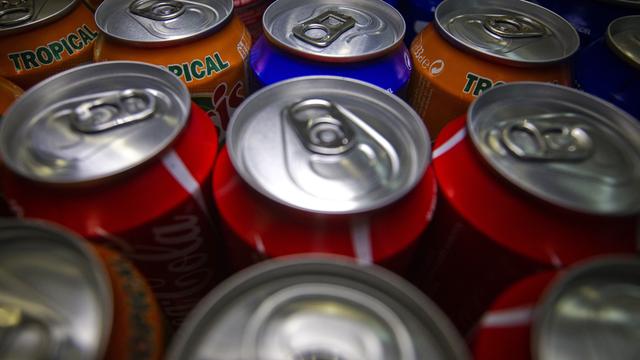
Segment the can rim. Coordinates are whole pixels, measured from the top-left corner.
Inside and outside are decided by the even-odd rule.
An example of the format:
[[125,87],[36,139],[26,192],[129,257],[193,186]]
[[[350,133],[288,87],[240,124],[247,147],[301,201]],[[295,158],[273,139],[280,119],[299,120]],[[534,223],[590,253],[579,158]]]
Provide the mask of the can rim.
[[[625,51],[618,46],[614,38],[614,33],[616,26],[624,26],[624,22],[629,21],[633,26],[632,20],[636,19],[637,29],[640,34],[640,15],[631,15],[617,18],[609,23],[605,36],[608,47],[618,57],[635,68],[640,70],[640,40],[638,40],[637,54],[633,55]],[[640,1],[637,5],[640,6]]]
[[[318,254],[306,254],[302,255],[290,255],[264,261],[239,271],[223,281],[205,296],[190,313],[174,337],[167,351],[167,359],[181,359],[181,354],[190,347],[192,336],[204,323],[211,313],[226,306],[239,296],[251,290],[251,283],[263,283],[273,279],[285,277],[289,274],[301,275],[306,274],[343,276],[364,282],[380,292],[391,296],[410,312],[422,311],[428,316],[420,322],[428,329],[434,330],[432,334],[442,348],[457,359],[470,359],[468,351],[462,340],[449,320],[434,302],[399,276],[390,271],[376,265],[360,266],[353,259],[340,255]],[[395,294],[405,294],[402,299]]]
[[29,22],[13,27],[6,28],[4,29],[0,27],[0,38],[17,33],[28,31],[48,24],[59,20],[68,14],[72,11],[79,5],[84,7],[84,3],[80,0],[70,0],[68,4],[57,12],[51,15],[33,22]]

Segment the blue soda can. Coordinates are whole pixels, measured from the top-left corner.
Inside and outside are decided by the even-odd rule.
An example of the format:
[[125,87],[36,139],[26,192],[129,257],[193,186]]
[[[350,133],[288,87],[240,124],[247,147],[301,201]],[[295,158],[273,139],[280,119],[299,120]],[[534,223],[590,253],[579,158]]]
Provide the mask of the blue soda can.
[[581,47],[586,46],[604,35],[610,22],[619,17],[636,14],[640,14],[640,1],[636,0],[528,0],[547,8],[557,13],[571,23],[580,35]]
[[640,120],[640,18],[639,15],[618,18],[610,24],[605,35],[584,49],[577,57],[575,71],[577,86],[587,92],[600,97],[612,103],[626,111]]
[[400,13],[393,7],[381,0],[324,0],[304,2],[297,0],[276,0],[265,12],[263,18],[264,34],[251,49],[250,59],[252,91],[277,82],[294,77],[314,75],[331,75],[353,78],[373,84],[400,96],[404,96],[411,72],[411,61],[409,53],[402,40],[405,32],[405,23]]
[[389,4],[394,7],[398,7],[399,3],[399,1],[397,0],[383,0]]
[[409,46],[417,34],[421,32],[429,23],[433,21],[436,7],[444,0],[406,0],[401,6],[401,10],[407,25],[407,30],[405,36],[405,43]]

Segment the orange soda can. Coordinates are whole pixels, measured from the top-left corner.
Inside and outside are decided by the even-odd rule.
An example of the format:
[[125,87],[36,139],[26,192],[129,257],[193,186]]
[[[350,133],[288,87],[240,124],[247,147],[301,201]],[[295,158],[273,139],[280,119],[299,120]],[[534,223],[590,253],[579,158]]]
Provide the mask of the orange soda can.
[[0,77],[0,119],[9,106],[13,103],[13,101],[19,97],[23,92],[20,88],[11,82],[5,79]]
[[96,21],[103,34],[97,41],[94,52],[94,61],[125,60],[141,61],[163,66],[183,81],[187,86],[194,102],[204,110],[219,128],[226,128],[230,115],[244,99],[246,88],[246,62],[251,44],[251,36],[245,26],[233,13],[233,0],[203,0],[185,2],[178,0],[106,0],[98,8],[95,15]]
[[431,135],[435,137],[447,122],[465,113],[470,103],[484,91],[494,86],[513,81],[539,81],[568,85],[572,84],[571,68],[568,61],[580,46],[578,34],[568,22],[554,13],[540,6],[521,0],[444,0],[436,9],[434,21],[412,41],[411,52],[414,68],[409,85],[408,96],[409,102],[424,120]]
[[0,2],[0,75],[25,89],[46,78],[51,75],[92,60],[93,45],[98,33],[91,11],[79,0],[9,0]]

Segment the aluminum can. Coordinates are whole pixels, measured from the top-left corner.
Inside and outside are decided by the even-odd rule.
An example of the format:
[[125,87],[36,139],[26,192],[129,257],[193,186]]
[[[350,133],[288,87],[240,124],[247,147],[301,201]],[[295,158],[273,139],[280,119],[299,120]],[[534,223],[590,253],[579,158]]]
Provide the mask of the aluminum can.
[[63,225],[92,241],[109,245],[126,255],[147,278],[165,314],[173,326],[177,325],[186,314],[216,283],[217,265],[215,243],[217,236],[210,217],[205,193],[210,189],[210,179],[218,143],[216,129],[203,111],[191,103],[188,91],[182,82],[166,70],[147,64],[131,62],[109,62],[80,67],[53,77],[26,92],[8,112],[0,129],[0,148],[6,168],[2,177],[5,194],[20,216],[46,219]]
[[431,134],[435,136],[448,121],[465,113],[470,103],[484,91],[494,86],[509,82],[526,80],[557,83],[567,85],[572,83],[571,69],[567,61],[578,48],[579,40],[577,33],[568,22],[557,15],[539,6],[520,0],[444,0],[437,8],[434,22],[415,38],[411,47],[414,70],[409,87],[409,102],[424,120]]
[[402,6],[401,10],[407,24],[407,28],[405,36],[405,43],[409,46],[414,38],[429,24],[433,21],[435,12],[437,5],[443,0],[406,0]]
[[246,71],[245,61],[251,47],[251,36],[241,21],[232,14],[233,0],[204,0],[185,2],[178,0],[165,1],[161,0],[106,0],[97,10],[95,16],[97,25],[104,35],[97,40],[94,56],[95,61],[127,60],[146,62],[165,67],[184,82],[187,86],[194,102],[207,112],[218,128],[224,129],[231,114],[239,105],[245,97]]
[[348,77],[368,82],[399,95],[405,94],[411,71],[411,64],[408,51],[402,41],[405,31],[405,23],[400,13],[395,9],[381,0],[327,0],[308,2],[302,2],[295,0],[277,0],[264,13],[263,22],[265,33],[256,43],[251,50],[250,61],[253,90],[287,79],[295,77],[317,75],[328,75]]
[[441,196],[420,259],[421,269],[417,273],[417,281],[422,289],[440,305],[463,333],[467,334],[494,298],[510,284],[535,272],[563,268],[583,259],[602,254],[635,252],[640,206],[640,139],[640,123],[612,105],[580,91],[563,86],[531,82],[504,85],[487,91],[472,104],[466,117],[458,118],[445,127],[436,141],[433,165]]
[[590,261],[561,272],[546,272],[528,277],[512,286],[498,297],[484,317],[473,345],[474,358],[480,360],[503,360],[559,359],[575,360],[587,358],[632,360],[637,357],[640,341],[637,331],[637,322],[632,321],[638,314],[637,306],[638,302],[637,292],[640,288],[640,261],[631,257],[608,257]]
[[23,92],[20,88],[11,82],[5,79],[0,77],[0,122],[3,115],[7,109]]
[[140,359],[144,360],[161,359],[164,337],[160,312],[149,287],[131,263],[116,253],[99,246],[90,246],[88,242],[64,229],[45,222],[0,219],[0,245],[2,256],[0,291],[2,295],[2,357],[14,359],[58,358],[65,359]]
[[625,110],[638,119],[640,119],[640,104],[637,100],[640,93],[636,85],[640,82],[640,40],[640,15],[617,18],[611,23],[605,36],[582,50],[577,56],[575,64],[576,81],[577,87],[587,92],[602,98]]
[[233,276],[209,294],[190,315],[170,346],[168,359],[231,359],[244,360],[267,359],[367,359],[371,360],[394,359],[412,360],[417,359],[469,359],[466,346],[443,314],[422,294],[401,278],[376,266],[363,267],[342,257],[293,257],[258,264]]
[[92,12],[79,0],[13,0],[1,2],[0,7],[0,75],[25,89],[54,74],[92,60],[94,42],[98,34]]
[[234,116],[229,130],[226,147],[217,159],[214,172],[213,191],[233,268],[240,269],[262,259],[294,254],[317,252],[330,253],[353,257],[364,263],[380,264],[401,273],[406,271],[418,239],[429,223],[435,203],[436,186],[432,171],[426,170],[430,160],[430,140],[417,114],[402,100],[373,85],[352,79],[327,76],[317,76],[292,79],[265,88],[246,100]]
[[274,0],[234,0],[234,12],[240,19],[244,23],[252,37],[253,41],[257,40],[263,33],[262,22],[262,17],[267,8]]
[[564,0],[560,1],[550,0],[529,0],[555,12],[569,21],[576,30],[580,36],[581,46],[586,46],[595,40],[605,35],[608,26],[610,22],[619,17],[636,14],[640,14],[640,3],[636,0]]

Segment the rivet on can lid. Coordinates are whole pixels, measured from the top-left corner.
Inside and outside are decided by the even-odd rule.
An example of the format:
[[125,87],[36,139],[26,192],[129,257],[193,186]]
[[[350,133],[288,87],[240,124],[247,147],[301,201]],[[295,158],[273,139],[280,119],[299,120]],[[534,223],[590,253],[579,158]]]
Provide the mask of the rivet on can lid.
[[609,46],[619,57],[628,62],[635,67],[640,69],[640,15],[636,15],[634,16],[628,16],[619,18],[611,22],[608,27],[606,35],[607,42]]
[[405,23],[399,12],[382,0],[352,0],[346,1],[324,0],[309,2],[302,2],[294,0],[277,0],[268,7],[263,17],[263,24],[267,38],[274,44],[297,55],[316,60],[338,62],[351,62],[380,56],[393,50],[401,44],[405,29]]
[[579,37],[574,28],[565,20],[558,15],[538,5],[522,0],[445,0],[436,8],[435,19],[436,27],[441,35],[456,46],[475,53],[494,61],[516,66],[534,66],[554,63],[565,60],[575,53],[579,46]]
[[2,0],[0,3],[0,37],[6,35],[22,32],[58,19],[64,16],[76,6],[79,0]]
[[227,143],[231,160],[239,174],[254,188],[271,199],[294,208],[321,213],[357,213],[382,207],[398,199],[411,189],[423,175],[430,158],[430,149],[428,135],[419,116],[402,101],[382,89],[360,81],[340,77],[319,76],[298,78],[275,84],[260,91],[244,102],[234,114],[227,133]]
[[105,62],[78,67],[49,78],[32,88],[16,101],[6,114],[0,129],[0,146],[6,164],[13,171],[32,180],[56,184],[69,184],[101,180],[122,173],[151,159],[165,149],[180,133],[188,120],[190,109],[190,97],[185,85],[175,76],[162,68],[148,64],[132,62]]
[[95,17],[97,25],[101,31],[111,38],[138,45],[149,46],[165,46],[195,39],[213,33],[226,24],[231,18],[233,7],[233,0],[198,0],[194,1],[174,0],[106,0],[96,10]]
[[579,212],[600,215],[622,216],[640,213],[640,126],[631,116],[608,103],[585,93],[566,87],[543,83],[509,83],[483,93],[469,108],[467,125],[471,139],[481,155],[498,173],[523,190],[555,205]]

